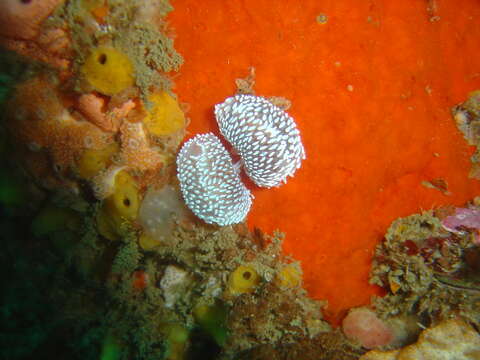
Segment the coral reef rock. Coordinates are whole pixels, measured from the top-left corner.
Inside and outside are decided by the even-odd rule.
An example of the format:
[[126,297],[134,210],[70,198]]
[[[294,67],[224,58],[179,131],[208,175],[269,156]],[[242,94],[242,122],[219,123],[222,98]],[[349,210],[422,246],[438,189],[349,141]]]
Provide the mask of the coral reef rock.
[[480,336],[472,326],[459,319],[452,319],[444,321],[437,325],[423,331],[416,343],[405,347],[403,349],[384,352],[376,350],[372,350],[361,357],[360,360],[438,360],[442,359],[469,360],[475,360],[480,359]]

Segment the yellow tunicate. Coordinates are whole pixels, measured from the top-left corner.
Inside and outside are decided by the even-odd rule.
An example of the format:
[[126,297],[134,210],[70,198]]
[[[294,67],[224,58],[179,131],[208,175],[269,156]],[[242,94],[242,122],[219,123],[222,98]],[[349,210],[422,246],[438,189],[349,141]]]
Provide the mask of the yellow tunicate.
[[147,234],[146,233],[142,233],[139,238],[139,244],[142,249],[147,251],[152,250],[157,247],[161,244],[161,242],[153,238]]
[[184,128],[185,126],[185,116],[178,103],[171,95],[166,92],[153,93],[148,97],[148,101],[151,103],[151,107],[148,111],[146,116],[143,121],[146,128],[149,133],[155,136],[163,136],[172,134]]
[[115,221],[119,226],[124,219],[131,221],[136,219],[138,213],[140,201],[138,188],[134,178],[125,170],[121,170],[115,177],[115,183],[114,185],[113,194],[104,200],[104,209]]
[[260,281],[260,277],[254,268],[249,266],[241,265],[234,270],[230,275],[229,279],[228,288],[229,294],[236,295],[253,292],[256,287]]
[[276,279],[278,284],[281,288],[288,289],[294,288],[300,285],[302,278],[302,273],[300,268],[297,263],[293,263],[285,266],[278,272]]
[[87,58],[81,69],[82,73],[87,81],[98,91],[106,95],[113,95],[118,93],[134,84],[134,68],[129,58],[121,52],[111,47],[104,46],[95,49]]
[[84,151],[78,163],[77,167],[77,171],[79,176],[85,179],[91,179],[101,171],[107,168],[108,163],[110,160],[112,155],[118,152],[119,147],[117,143],[113,143],[102,149],[88,149]]

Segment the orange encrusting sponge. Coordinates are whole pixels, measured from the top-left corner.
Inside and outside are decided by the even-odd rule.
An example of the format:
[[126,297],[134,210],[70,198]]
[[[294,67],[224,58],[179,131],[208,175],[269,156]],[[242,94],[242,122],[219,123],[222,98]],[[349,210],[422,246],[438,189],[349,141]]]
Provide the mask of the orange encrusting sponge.
[[[460,205],[480,193],[479,182],[467,179],[472,149],[467,146],[450,115],[450,108],[465,99],[469,92],[480,87],[480,54],[477,40],[480,36],[480,4],[474,0],[414,1],[369,0],[360,2],[355,0],[295,1],[244,0],[231,2],[182,0],[174,2],[175,10],[169,17],[176,32],[175,46],[186,60],[176,81],[176,90],[181,100],[190,104],[191,134],[217,130],[212,107],[235,92],[235,79],[246,76],[251,66],[256,68],[256,94],[267,96],[284,96],[294,103],[289,111],[300,128],[307,155],[302,167],[286,185],[274,190],[253,189],[255,201],[247,223],[268,232],[278,228],[287,233],[283,249],[302,262],[305,285],[312,297],[329,300],[327,315],[335,324],[352,307],[368,303],[371,295],[380,291],[367,283],[372,253],[391,221],[399,217],[447,203]],[[451,196],[422,185],[422,181],[440,179],[446,180]]]

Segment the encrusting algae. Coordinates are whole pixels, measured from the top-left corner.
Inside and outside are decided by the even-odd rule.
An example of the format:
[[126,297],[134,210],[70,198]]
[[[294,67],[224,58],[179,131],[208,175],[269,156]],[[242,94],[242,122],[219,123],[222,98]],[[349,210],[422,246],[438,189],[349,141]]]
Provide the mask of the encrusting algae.
[[[371,359],[390,350],[400,353],[425,346],[427,335],[446,328],[466,333],[471,341],[478,342],[479,308],[480,211],[478,198],[461,208],[444,207],[394,221],[376,250],[370,279],[387,294],[374,300],[370,307],[351,309],[343,330],[333,329],[323,316],[328,303],[311,299],[304,287],[302,265],[282,252],[283,233],[276,231],[270,236],[257,228],[249,229],[244,221],[226,226],[205,223],[187,207],[175,163],[189,123],[179,96],[173,92],[172,81],[183,60],[173,46],[173,35],[165,16],[173,9],[167,0],[102,0],[34,1],[6,0],[0,4],[0,45],[13,52],[13,63],[22,71],[10,71],[11,61],[0,62],[0,100],[5,106],[0,133],[0,159],[4,170],[0,176],[1,239],[5,249],[0,255],[2,270],[13,279],[6,287],[0,329],[12,346],[0,346],[0,358],[15,360],[51,356],[52,350],[60,358],[116,360],[277,359]],[[255,159],[263,155],[256,147],[267,146],[270,153],[293,141],[291,159],[277,155],[284,174],[275,178],[277,168],[264,159],[267,171],[254,175],[254,182],[275,187],[296,171],[305,153],[294,121],[282,111],[291,104],[283,98],[253,96],[254,72],[239,86],[238,93],[217,108],[217,115],[228,117],[232,110],[241,121],[245,112],[256,130],[274,139],[266,144],[247,128],[241,128],[242,140],[226,127],[222,130],[248,161],[248,172],[255,173]],[[473,139],[472,130],[478,114],[476,92],[453,112],[458,125]],[[205,169],[210,170],[209,179],[218,180],[220,173],[211,173],[220,159],[206,156]],[[264,117],[275,117],[275,127],[267,129],[255,110],[260,103]],[[198,180],[223,212],[222,204],[218,204],[218,189],[211,189],[209,181]],[[232,176],[239,177],[239,167],[226,157]],[[189,153],[196,162],[204,148],[193,146]],[[459,349],[469,348],[460,338],[457,343]],[[262,181],[261,176],[273,177],[272,181]]]

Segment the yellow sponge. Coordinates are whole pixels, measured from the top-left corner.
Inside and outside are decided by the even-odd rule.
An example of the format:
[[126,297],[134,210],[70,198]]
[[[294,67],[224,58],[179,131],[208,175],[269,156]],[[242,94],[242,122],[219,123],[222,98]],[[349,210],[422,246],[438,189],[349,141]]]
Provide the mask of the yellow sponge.
[[289,289],[297,287],[301,284],[302,278],[302,272],[300,266],[296,263],[292,263],[285,266],[278,272],[277,276],[276,281],[279,286],[284,289]]
[[233,295],[239,295],[245,293],[249,293],[253,292],[260,281],[260,276],[253,267],[249,266],[242,265],[238,267],[230,274],[228,286],[228,292]]
[[110,240],[117,240],[119,237],[119,231],[125,221],[131,221],[136,220],[140,204],[140,197],[137,185],[133,177],[125,170],[120,170],[115,176],[114,183],[113,194],[106,198],[98,212],[96,218],[97,228],[100,234]]
[[148,101],[151,103],[151,107],[143,121],[146,128],[149,133],[155,136],[163,136],[175,133],[185,127],[185,116],[178,103],[171,95],[164,91],[165,92],[154,93],[148,97]]
[[120,149],[117,143],[113,143],[108,145],[102,149],[86,149],[81,156],[78,162],[77,167],[78,175],[85,179],[91,179],[101,171],[106,169],[112,156]]
[[116,175],[115,180],[114,191],[112,195],[105,199],[105,209],[109,215],[115,218],[129,220],[131,221],[137,218],[140,203],[139,194],[136,182],[130,174],[127,171],[123,170]]
[[133,85],[135,80],[134,77],[134,69],[130,60],[126,55],[112,47],[103,46],[95,49],[92,52],[87,58],[81,69],[81,71],[87,81],[98,91],[106,95],[114,95]]

